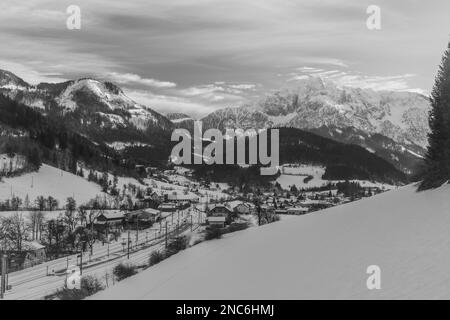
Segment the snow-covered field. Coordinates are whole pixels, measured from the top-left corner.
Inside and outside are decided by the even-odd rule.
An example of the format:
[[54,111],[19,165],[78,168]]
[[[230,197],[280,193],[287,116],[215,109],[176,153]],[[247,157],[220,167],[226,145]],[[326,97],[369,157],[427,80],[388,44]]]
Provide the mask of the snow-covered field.
[[4,178],[0,183],[0,201],[11,198],[12,194],[24,199],[28,193],[29,201],[34,201],[38,196],[42,196],[46,197],[51,196],[59,201],[60,205],[65,204],[67,197],[74,197],[78,204],[82,204],[96,197],[96,195],[103,195],[100,186],[94,183],[90,182],[83,178],[47,165],[43,164],[38,172],[29,173],[18,177],[10,178]]
[[[450,184],[436,190],[417,193],[414,186],[410,185],[359,201],[302,216],[285,217],[279,222],[227,235],[223,239],[205,242],[184,251],[92,297],[96,299],[308,299],[312,298],[349,299],[377,299],[450,298]],[[368,278],[367,267],[377,265],[381,270],[381,290],[368,290],[366,283]]]
[[[28,221],[30,217],[31,211],[0,211],[0,218],[4,217],[8,217],[12,216],[16,214],[22,215],[23,218],[27,221]],[[44,220],[47,220],[56,219],[64,215],[65,211],[66,210],[61,210],[47,211],[41,211],[42,215],[43,213]]]
[[[294,167],[283,166],[282,174],[278,177],[276,181],[280,184],[283,189],[289,189],[293,185],[300,189],[304,188],[305,189],[315,187],[320,187],[328,184],[329,183],[336,183],[341,181],[327,180],[321,179],[325,172],[325,168],[320,166],[306,165],[299,165]],[[391,185],[383,183],[372,182],[363,180],[351,180],[357,182],[358,182],[364,187],[376,187],[388,189],[392,189],[396,187]],[[309,176],[313,178],[306,182],[303,180]]]

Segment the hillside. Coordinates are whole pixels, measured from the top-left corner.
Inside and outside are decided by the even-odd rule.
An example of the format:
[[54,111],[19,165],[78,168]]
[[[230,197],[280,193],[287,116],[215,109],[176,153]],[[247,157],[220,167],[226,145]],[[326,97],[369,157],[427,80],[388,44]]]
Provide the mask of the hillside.
[[19,177],[9,178],[3,178],[0,182],[0,200],[11,199],[12,195],[17,196],[24,200],[27,194],[31,202],[34,201],[38,196],[42,196],[46,197],[51,196],[57,200],[62,207],[65,203],[67,198],[73,196],[79,205],[83,204],[94,198],[98,195],[106,195],[101,191],[101,187],[97,184],[90,182],[83,178],[47,165],[43,164],[40,169],[36,172],[24,174]]
[[[132,155],[134,151],[147,148],[141,144],[134,144],[125,151],[131,154],[129,157],[125,157],[122,152],[104,144],[94,142],[84,135],[71,128],[62,121],[57,121],[53,118],[47,116],[34,109],[0,94],[0,153],[3,157],[0,163],[0,176],[11,176],[39,169],[42,162],[75,174],[79,164],[83,163],[86,167],[101,171],[115,172],[119,175],[138,176],[135,169],[136,163],[142,164],[149,163],[145,159],[141,162],[140,158]],[[10,169],[8,158],[15,158],[18,154],[22,160],[21,167]]]
[[[224,239],[205,242],[184,251],[92,297],[95,299],[305,299],[450,299],[449,247],[450,243],[450,201],[449,197],[450,185],[446,185],[436,190],[417,193],[415,186],[410,185],[400,189],[384,193],[374,197],[302,216],[286,217],[279,222],[228,235]],[[378,265],[381,269],[381,289],[369,291],[366,286],[368,275],[366,271],[369,265]]]
[[41,83],[35,86],[29,85],[11,72],[0,70],[0,93],[19,103],[30,107],[44,115],[54,123],[58,123],[75,132],[98,144],[116,144],[139,143],[147,145],[144,152],[130,148],[131,155],[138,154],[141,159],[143,154],[147,155],[143,160],[165,161],[170,151],[167,143],[170,139],[170,132],[174,126],[170,120],[147,106],[139,104],[127,96],[121,88],[110,82],[89,78],[85,78],[58,83]]

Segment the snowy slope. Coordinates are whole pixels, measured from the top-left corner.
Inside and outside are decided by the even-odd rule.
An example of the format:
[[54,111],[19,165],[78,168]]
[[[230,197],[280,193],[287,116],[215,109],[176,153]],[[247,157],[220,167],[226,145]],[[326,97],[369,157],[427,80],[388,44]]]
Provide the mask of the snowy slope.
[[80,177],[44,164],[43,164],[39,171],[12,178],[4,178],[0,183],[0,200],[11,199],[11,193],[24,199],[28,193],[30,201],[34,201],[38,196],[42,196],[46,197],[51,196],[58,200],[61,206],[65,204],[67,197],[74,197],[78,204],[82,204],[95,197],[96,195],[103,194],[99,186]]
[[[414,186],[410,185],[397,190],[384,193],[377,196],[304,216],[288,217],[279,222],[227,235],[224,239],[205,242],[178,254],[161,263],[94,296],[95,299],[260,299],[270,298],[279,299],[339,298],[350,299],[450,298],[450,211],[449,184],[436,190],[417,193]],[[366,271],[369,265],[378,265],[381,269],[381,290],[368,290],[366,286],[368,275]]]

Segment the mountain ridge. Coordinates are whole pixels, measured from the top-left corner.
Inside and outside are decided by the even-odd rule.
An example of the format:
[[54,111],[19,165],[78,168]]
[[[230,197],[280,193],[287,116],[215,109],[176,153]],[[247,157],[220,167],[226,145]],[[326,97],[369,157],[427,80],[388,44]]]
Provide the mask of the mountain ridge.
[[[366,89],[346,87],[340,88],[331,81],[325,81],[319,78],[312,77],[299,84],[295,90],[287,90],[274,93],[263,98],[256,102],[238,107],[230,107],[216,110],[201,119],[205,129],[212,128],[218,128],[224,130],[228,128],[257,129],[281,126],[307,130],[338,141],[357,144],[365,148],[372,149],[386,159],[407,173],[412,173],[423,157],[427,146],[429,101],[427,97],[417,93],[409,92],[377,91]],[[354,129],[354,135],[339,136],[339,132],[350,128]],[[370,139],[375,135],[387,137],[387,139]]]

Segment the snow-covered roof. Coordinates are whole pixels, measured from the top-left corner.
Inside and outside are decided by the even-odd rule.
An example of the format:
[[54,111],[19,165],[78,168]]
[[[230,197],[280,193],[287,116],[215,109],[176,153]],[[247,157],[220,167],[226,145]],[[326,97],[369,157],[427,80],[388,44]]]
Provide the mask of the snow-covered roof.
[[159,205],[158,208],[176,208],[176,204],[170,203],[163,203]]
[[226,221],[225,217],[221,216],[211,216],[206,219],[210,222],[224,222]]
[[141,210],[146,213],[147,213],[154,215],[158,215],[162,213],[158,210],[150,208],[146,208],[146,209]]
[[168,199],[171,200],[187,201],[191,200],[195,200],[199,198],[199,197],[193,194],[168,194]]
[[210,206],[209,207],[209,211],[210,211],[216,208],[220,209],[224,209],[228,211],[230,211],[230,208],[227,207],[223,204],[214,204]]
[[103,215],[105,218],[110,219],[118,219],[123,218],[125,217],[125,213],[120,211],[114,211],[112,212],[105,212],[100,215]]
[[235,200],[233,201],[227,202],[226,205],[232,209],[234,210],[238,205],[243,204],[243,202],[239,200]]
[[301,200],[301,204],[307,205],[320,204],[328,204],[328,202],[323,200],[315,200],[307,199],[302,201]]
[[287,211],[298,211],[305,212],[309,211],[309,209],[304,207],[290,207],[292,208],[287,208]]
[[46,248],[45,247],[45,246],[36,241],[23,241],[22,244],[22,249],[28,251],[38,250]]

